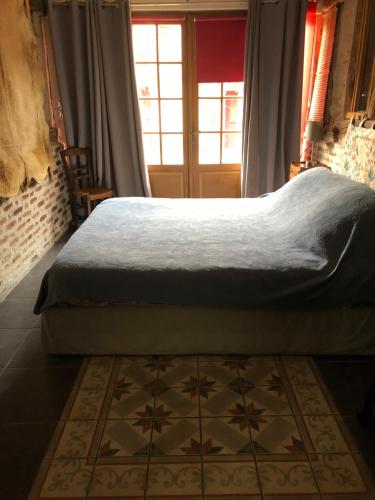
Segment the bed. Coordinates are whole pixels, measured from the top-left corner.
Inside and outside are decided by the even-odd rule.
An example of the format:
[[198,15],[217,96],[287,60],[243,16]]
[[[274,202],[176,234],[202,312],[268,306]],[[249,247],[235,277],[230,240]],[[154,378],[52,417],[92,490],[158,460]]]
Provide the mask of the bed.
[[257,199],[164,199],[120,198],[103,201],[71,238],[43,279],[34,312],[42,314],[42,334],[50,353],[102,354],[182,354],[196,353],[309,354],[318,353],[375,354],[375,231],[375,190],[323,168],[315,168],[297,176],[276,192]]

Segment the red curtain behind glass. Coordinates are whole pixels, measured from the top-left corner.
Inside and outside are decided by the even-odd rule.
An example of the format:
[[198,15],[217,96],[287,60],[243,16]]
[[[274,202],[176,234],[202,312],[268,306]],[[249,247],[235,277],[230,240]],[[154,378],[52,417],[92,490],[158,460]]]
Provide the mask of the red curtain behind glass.
[[[309,78],[309,90],[307,94],[307,104],[305,110],[305,116],[302,115],[302,121],[301,125],[306,125],[308,121],[316,121],[323,122],[331,60],[333,50],[337,13],[337,6],[334,2],[328,10],[321,13],[317,13],[315,17],[315,26],[313,23],[313,18],[307,18],[306,35],[306,40],[308,36],[309,30],[315,29],[315,38],[311,55],[308,54],[308,50],[305,50],[305,65],[310,58],[311,71],[309,75],[305,76]],[[311,143],[305,138],[303,133],[301,152],[302,159],[307,160],[311,159]],[[302,112],[303,110],[304,103],[302,103]],[[305,48],[309,48],[307,44]]]
[[195,17],[196,41],[196,78],[198,83],[229,82],[240,82],[244,80],[244,61],[246,30],[246,16],[230,17]]
[[316,28],[316,3],[309,3],[307,8],[306,19],[305,41],[304,54],[303,83],[302,103],[301,110],[301,141],[306,127],[313,86],[314,52],[314,48]]

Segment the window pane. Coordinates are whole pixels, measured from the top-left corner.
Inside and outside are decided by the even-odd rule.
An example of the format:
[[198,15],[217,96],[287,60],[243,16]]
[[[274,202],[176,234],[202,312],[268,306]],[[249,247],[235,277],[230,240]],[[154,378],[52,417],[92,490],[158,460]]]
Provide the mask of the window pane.
[[199,134],[199,164],[220,164],[220,134],[212,133],[210,134]]
[[243,104],[243,99],[223,99],[223,130],[230,131],[240,131],[242,128]]
[[145,158],[147,165],[160,165],[160,136],[157,134],[143,134],[143,142]]
[[222,163],[241,163],[241,154],[242,140],[241,133],[233,133],[231,134],[223,134],[222,157]]
[[221,84],[219,83],[199,83],[198,86],[198,96],[201,97],[221,97]]
[[182,98],[182,75],[181,64],[159,64],[160,87],[160,91],[161,97],[170,98]]
[[163,165],[179,165],[183,164],[183,134],[162,134],[162,145]]
[[166,62],[173,62],[182,60],[181,53],[181,25],[158,25],[158,39],[159,57],[159,61]]
[[231,97],[243,97],[243,93],[244,83],[242,82],[235,82],[233,83],[224,83],[223,86],[223,96],[226,97],[226,96]]
[[139,25],[135,24],[132,29],[133,37],[133,42],[134,58],[135,62],[141,62],[145,61],[150,62],[156,62],[156,25]]
[[158,102],[149,100],[140,100],[139,102],[142,121],[142,128],[144,132],[159,132],[159,117]]
[[220,121],[221,107],[221,103],[220,99],[199,99],[199,131],[220,131]]
[[182,100],[171,100],[165,101],[161,100],[161,126],[163,132],[183,132]]
[[150,97],[154,98],[158,97],[157,76],[157,64],[136,64],[136,74],[138,97],[141,98]]

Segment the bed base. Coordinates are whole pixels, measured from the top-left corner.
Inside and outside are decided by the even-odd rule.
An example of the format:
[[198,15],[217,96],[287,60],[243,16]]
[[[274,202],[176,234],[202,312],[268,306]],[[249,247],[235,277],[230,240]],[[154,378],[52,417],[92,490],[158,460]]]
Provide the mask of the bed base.
[[42,313],[42,336],[48,351],[54,354],[112,355],[191,354],[204,353],[211,354],[251,354],[258,355],[281,354],[285,355],[308,354],[354,354],[375,355],[375,307],[368,306],[313,310],[254,310],[175,306],[114,304],[103,307],[62,305],[49,308]]

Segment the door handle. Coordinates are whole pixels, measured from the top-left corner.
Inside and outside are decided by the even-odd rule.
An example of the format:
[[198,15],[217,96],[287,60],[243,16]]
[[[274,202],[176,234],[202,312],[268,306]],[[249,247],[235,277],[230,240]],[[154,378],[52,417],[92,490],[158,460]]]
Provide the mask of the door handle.
[[195,149],[195,144],[196,134],[195,127],[193,127],[191,131],[191,138],[192,150],[194,153]]

